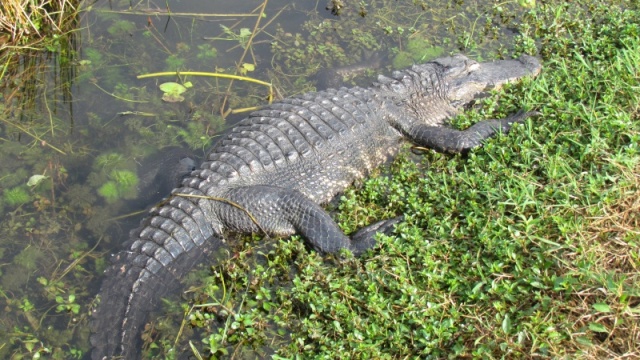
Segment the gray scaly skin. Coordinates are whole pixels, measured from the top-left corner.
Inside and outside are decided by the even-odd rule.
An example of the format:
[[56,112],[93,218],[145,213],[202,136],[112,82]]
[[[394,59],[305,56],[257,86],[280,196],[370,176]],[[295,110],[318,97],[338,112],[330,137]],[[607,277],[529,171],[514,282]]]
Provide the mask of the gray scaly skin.
[[138,164],[137,172],[139,180],[138,185],[138,196],[135,202],[136,205],[147,206],[162,199],[173,189],[181,184],[183,179],[190,175],[193,170],[197,169],[200,162],[193,153],[180,147],[172,146],[164,148],[140,161]]
[[[162,295],[177,288],[181,277],[220,245],[224,230],[230,230],[244,233],[266,231],[271,235],[284,236],[299,233],[313,249],[327,254],[348,248],[357,256],[374,247],[374,233],[388,231],[399,219],[382,221],[365,228],[350,237],[344,234],[321,206],[356,180],[362,178],[397,152],[404,139],[438,151],[462,152],[481,145],[482,141],[499,132],[507,132],[513,123],[522,121],[530,114],[519,114],[506,119],[481,121],[463,132],[441,126],[465,105],[492,88],[499,88],[502,84],[538,74],[541,66],[537,59],[527,56],[512,60],[478,63],[463,56],[440,59],[393,73],[392,77],[380,76],[371,88],[342,88],[310,93],[285,99],[255,112],[236,126],[214,147],[201,167],[188,176],[165,204],[153,210],[123,250],[114,256],[114,263],[106,272],[100,295],[101,301],[93,318],[92,359],[118,358],[133,359],[139,357],[140,333],[149,313]],[[259,226],[242,210],[229,203],[235,203],[251,214]],[[206,197],[226,199],[218,201]]]

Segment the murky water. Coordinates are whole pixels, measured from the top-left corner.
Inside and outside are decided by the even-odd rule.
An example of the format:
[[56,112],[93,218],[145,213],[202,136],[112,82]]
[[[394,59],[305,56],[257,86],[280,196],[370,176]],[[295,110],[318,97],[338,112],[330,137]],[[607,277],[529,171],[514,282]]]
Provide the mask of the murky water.
[[[201,158],[219,134],[244,115],[239,110],[267,103],[270,93],[274,98],[314,90],[318,72],[325,78],[327,69],[357,64],[362,65],[343,68],[337,83],[366,83],[367,76],[450,53],[462,52],[479,60],[512,53],[519,5],[499,5],[460,1],[455,6],[439,2],[369,1],[364,9],[356,2],[349,2],[338,18],[325,9],[325,1],[197,1],[99,2],[90,5],[80,14],[78,31],[54,48],[52,54],[26,56],[9,68],[3,88],[3,120],[0,124],[0,186],[2,191],[0,237],[0,292],[5,310],[0,320],[0,358],[32,357],[36,354],[80,358],[89,351],[87,321],[109,254],[116,252],[143,215],[128,215],[147,208],[169,193],[166,186],[160,189],[149,185],[162,179],[144,176],[161,159]],[[244,80],[231,80],[193,72],[237,75],[272,83],[272,87]],[[176,158],[175,148],[189,152]]]

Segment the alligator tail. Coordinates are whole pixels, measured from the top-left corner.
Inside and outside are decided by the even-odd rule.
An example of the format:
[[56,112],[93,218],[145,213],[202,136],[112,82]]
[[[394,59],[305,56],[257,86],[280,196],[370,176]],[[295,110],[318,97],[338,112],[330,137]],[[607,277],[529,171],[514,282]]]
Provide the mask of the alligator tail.
[[[132,238],[125,250],[113,256],[113,263],[106,271],[100,294],[100,303],[94,313],[91,325],[92,330],[91,343],[93,347],[92,359],[140,359],[141,340],[140,335],[149,313],[156,309],[161,297],[177,289],[180,285],[179,279],[221,244],[221,237],[214,234],[212,225],[196,202],[184,197],[176,196],[169,200],[167,204],[153,211],[151,215],[143,221],[140,228],[132,233]],[[194,192],[193,188],[185,191]]]

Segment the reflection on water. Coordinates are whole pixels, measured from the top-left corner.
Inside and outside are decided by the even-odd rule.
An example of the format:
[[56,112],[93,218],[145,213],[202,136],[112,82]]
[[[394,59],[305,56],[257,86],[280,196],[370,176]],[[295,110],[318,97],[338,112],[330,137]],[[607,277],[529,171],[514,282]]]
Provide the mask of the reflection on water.
[[[259,16],[263,3],[199,1],[140,2],[130,9],[130,1],[97,2],[88,6],[75,33],[60,39],[55,53],[27,54],[8,63],[2,87],[4,102],[0,127],[0,185],[2,189],[0,239],[1,274],[0,289],[5,307],[1,321],[0,357],[54,353],[63,358],[89,352],[87,321],[108,255],[118,250],[142,215],[123,216],[149,207],[167,193],[149,197],[141,184],[149,183],[149,173],[166,149],[182,148],[199,159],[220,133],[243,115],[228,115],[230,110],[259,106],[267,101],[268,89],[255,83],[200,76],[156,76],[138,81],[137,75],[162,72],[191,71],[242,75],[272,83],[278,97],[314,90],[316,73],[340,67],[338,84],[355,82],[374,73],[429,60],[442,54],[462,51],[479,60],[509,52],[512,47],[511,27],[518,10],[463,2],[456,6],[438,3],[418,5],[392,0],[377,1],[342,9],[340,17],[331,15],[322,2],[271,0],[266,5],[264,18]],[[163,92],[158,85],[169,82],[177,83]]]

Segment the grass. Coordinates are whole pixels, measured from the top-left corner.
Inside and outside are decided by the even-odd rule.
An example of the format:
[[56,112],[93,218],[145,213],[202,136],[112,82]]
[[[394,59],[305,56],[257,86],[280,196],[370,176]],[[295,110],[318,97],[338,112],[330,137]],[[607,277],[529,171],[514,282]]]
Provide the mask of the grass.
[[77,8],[79,1],[73,0],[37,0],[33,1],[19,0],[5,0],[1,9],[0,18],[0,52],[6,48],[31,48],[36,47],[44,40],[52,40],[74,28],[76,24]]
[[[509,88],[455,121],[462,128],[482,118],[508,114],[521,107],[535,108],[542,115],[463,157],[426,152],[418,165],[403,155],[391,165],[390,176],[377,176],[346,192],[339,203],[337,216],[347,233],[373,221],[403,213],[407,218],[392,237],[381,236],[379,248],[360,259],[323,257],[306,250],[299,239],[259,242],[236,249],[233,258],[218,265],[193,298],[204,305],[187,313],[186,322],[199,328],[202,354],[234,357],[271,355],[275,358],[447,358],[640,358],[640,91],[640,11],[603,5],[577,6],[573,4],[540,5],[528,14],[517,42],[521,51],[537,47],[545,62],[541,77]],[[184,337],[195,337],[188,329]]]
[[[65,155],[63,150],[45,141],[33,128],[13,119],[11,106],[15,105],[20,110],[23,119],[29,117],[29,112],[35,113],[34,118],[42,118],[43,114],[37,107],[38,97],[42,91],[41,83],[46,83],[51,70],[49,63],[56,63],[54,72],[57,83],[61,84],[58,89],[64,99],[70,96],[70,87],[73,82],[73,61],[77,55],[75,33],[79,25],[79,0],[4,0],[0,9],[0,95],[5,106],[0,106],[0,120],[5,126],[17,130],[42,143],[60,154]],[[47,107],[47,113],[51,135],[54,133],[54,124],[52,113]]]

